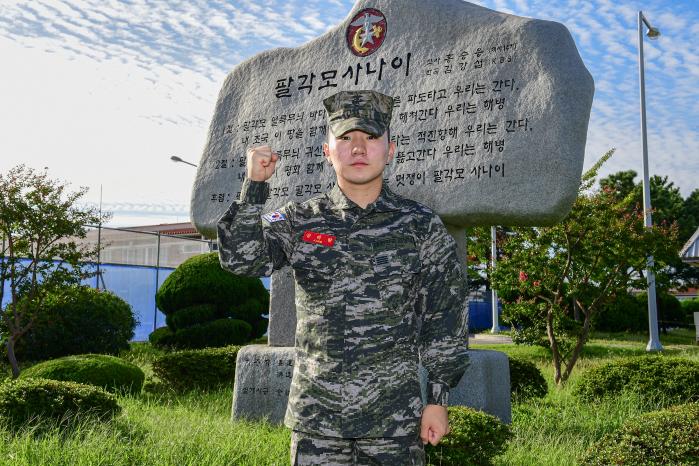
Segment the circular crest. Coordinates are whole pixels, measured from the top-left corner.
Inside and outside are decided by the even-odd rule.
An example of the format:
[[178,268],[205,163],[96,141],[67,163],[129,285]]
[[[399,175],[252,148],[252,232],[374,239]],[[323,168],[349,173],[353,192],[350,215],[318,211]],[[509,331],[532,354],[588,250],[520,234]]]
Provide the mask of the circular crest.
[[366,8],[357,13],[349,24],[346,34],[347,45],[352,53],[357,56],[364,57],[372,54],[380,47],[384,40],[387,28],[387,22],[385,16],[381,11],[371,8]]

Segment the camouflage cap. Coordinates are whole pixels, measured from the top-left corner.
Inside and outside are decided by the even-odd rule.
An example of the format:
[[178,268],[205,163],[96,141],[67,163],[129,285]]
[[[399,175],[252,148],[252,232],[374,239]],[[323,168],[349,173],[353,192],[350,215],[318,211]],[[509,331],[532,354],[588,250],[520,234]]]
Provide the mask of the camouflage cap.
[[393,98],[375,91],[367,90],[359,90],[357,91],[341,91],[323,100],[324,105],[327,112],[329,127],[333,135],[337,137],[353,130],[359,130],[375,136],[381,136],[389,128],[394,102]]

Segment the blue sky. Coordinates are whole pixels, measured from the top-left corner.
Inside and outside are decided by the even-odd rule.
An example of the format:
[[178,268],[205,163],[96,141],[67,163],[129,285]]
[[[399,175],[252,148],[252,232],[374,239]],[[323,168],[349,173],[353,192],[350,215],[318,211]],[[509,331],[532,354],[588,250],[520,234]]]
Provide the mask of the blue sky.
[[[218,93],[226,74],[239,62],[267,48],[299,46],[344,20],[354,2],[342,0],[226,1],[0,0],[0,171],[22,162],[37,168],[48,167],[51,175],[91,189],[85,200],[97,203],[101,184],[105,208],[115,212],[114,225],[126,225],[188,220],[189,197],[196,170],[186,165],[169,162],[171,154],[198,163]],[[639,9],[663,32],[659,41],[645,41],[650,173],[670,176],[685,197],[699,185],[699,56],[695,48],[699,35],[699,2],[695,0],[662,1],[602,0],[487,0],[474,3],[503,12],[561,22],[568,27],[595,82],[596,89],[588,135],[585,169],[612,146],[618,150],[602,173],[631,169],[642,172],[638,109],[637,14]]]

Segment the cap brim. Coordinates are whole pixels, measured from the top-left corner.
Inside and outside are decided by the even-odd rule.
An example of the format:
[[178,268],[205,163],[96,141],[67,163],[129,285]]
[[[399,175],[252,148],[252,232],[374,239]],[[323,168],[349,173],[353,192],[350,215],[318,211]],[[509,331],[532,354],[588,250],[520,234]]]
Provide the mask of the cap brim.
[[330,129],[335,137],[338,137],[343,135],[350,131],[359,130],[368,134],[378,137],[382,136],[386,131],[387,127],[376,122],[356,117],[351,117],[337,122],[334,124],[330,125]]

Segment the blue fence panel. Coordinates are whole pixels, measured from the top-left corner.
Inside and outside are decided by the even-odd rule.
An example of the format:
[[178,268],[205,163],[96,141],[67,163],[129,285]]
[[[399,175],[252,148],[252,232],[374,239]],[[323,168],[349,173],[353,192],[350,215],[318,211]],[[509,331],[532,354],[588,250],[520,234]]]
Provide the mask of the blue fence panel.
[[[481,301],[469,300],[469,332],[475,332],[492,328],[492,301]],[[502,303],[498,302],[498,316],[502,316]]]
[[[139,266],[108,264],[100,264],[102,278],[99,283],[100,288],[108,289],[131,305],[134,315],[139,322],[135,330],[133,341],[145,341],[154,329],[165,325],[165,316],[155,305],[155,293],[159,287],[174,269],[161,267],[158,272],[158,283],[156,287],[156,268],[148,266]],[[5,291],[2,304],[4,306],[11,301],[9,281],[4,284]],[[82,281],[83,285],[95,287],[97,282],[97,276]],[[86,268],[94,272],[96,266]]]

